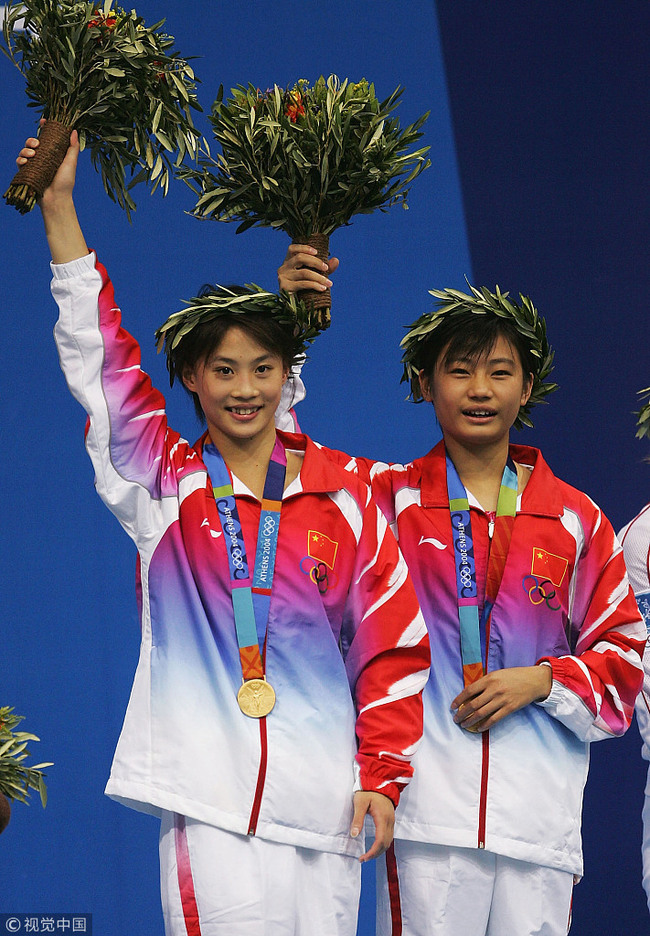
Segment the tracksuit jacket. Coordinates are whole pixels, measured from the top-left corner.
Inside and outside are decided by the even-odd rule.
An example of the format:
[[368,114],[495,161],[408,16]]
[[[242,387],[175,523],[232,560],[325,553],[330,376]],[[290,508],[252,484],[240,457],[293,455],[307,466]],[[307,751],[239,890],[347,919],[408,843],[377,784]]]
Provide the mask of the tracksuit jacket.
[[[380,791],[396,802],[411,774],[410,759],[423,733],[421,691],[429,673],[428,634],[407,571],[393,536],[364,483],[331,463],[316,445],[303,435],[279,433],[284,445],[304,458],[299,477],[285,490],[265,651],[266,674],[278,698],[268,717],[254,720],[241,713],[236,698],[242,677],[232,606],[227,555],[211,485],[202,458],[202,439],[194,448],[167,425],[163,399],[140,368],[139,346],[123,328],[106,270],[90,255],[67,264],[53,265],[52,291],[61,311],[55,332],[62,367],[70,388],[87,413],[86,446],[94,465],[97,491],[138,548],[142,637],[139,662],[106,793],[133,808],[157,814],[166,809],[235,832],[336,853],[360,855],[364,844],[349,837],[353,788]],[[260,504],[235,477],[233,482],[250,563],[255,556]]]
[[[609,522],[590,498],[555,477],[536,448],[511,445],[512,459],[534,469],[519,501],[509,554],[487,635],[481,634],[484,665],[487,645],[487,670],[530,665],[546,659],[553,669],[552,692],[543,703],[530,705],[510,715],[484,734],[467,732],[453,722],[450,704],[463,688],[455,567],[443,441],[432,452],[408,465],[389,466],[330,452],[330,457],[371,482],[375,499],[394,529],[411,574],[430,635],[432,672],[424,693],[424,739],[414,760],[415,779],[403,796],[397,814],[396,837],[422,842],[485,849],[509,857],[582,874],[581,807],[589,760],[589,742],[624,733],[629,724],[642,678],[641,655],[646,635],[627,578],[622,551]],[[483,596],[490,539],[489,518],[469,495],[479,597]]]

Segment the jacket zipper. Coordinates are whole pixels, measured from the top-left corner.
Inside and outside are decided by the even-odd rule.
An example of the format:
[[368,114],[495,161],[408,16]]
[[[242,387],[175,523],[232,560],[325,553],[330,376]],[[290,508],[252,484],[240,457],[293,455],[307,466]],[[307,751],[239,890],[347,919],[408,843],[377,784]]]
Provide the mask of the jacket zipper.
[[247,834],[253,836],[255,835],[260,811],[266,775],[268,747],[267,742],[267,732],[266,717],[259,718],[260,728],[260,739],[261,749],[257,783],[250,816]]
[[482,761],[478,828],[478,848],[481,849],[485,848],[486,825],[487,797],[487,788],[489,765],[489,730],[482,733]]
[[[482,733],[482,757],[478,825],[478,848],[481,849],[485,848],[486,825],[487,799],[487,791],[489,768],[489,730]],[[488,620],[486,627],[486,658],[485,671],[487,675],[487,667],[488,651],[490,631],[490,620]]]
[[[482,733],[482,757],[478,825],[478,838],[477,845],[479,849],[485,849],[487,801],[487,790],[489,770],[489,730]],[[491,615],[486,624],[485,647],[485,673],[488,673],[488,655],[490,636]],[[490,548],[492,544],[492,537],[494,530],[494,520],[488,519],[488,536]],[[489,566],[489,550],[488,552],[486,574]]]
[[[268,754],[267,719],[266,716],[259,719],[260,729],[260,759],[257,782],[248,826],[247,835],[254,836],[256,831],[264,789],[266,775]],[[261,654],[264,671],[266,673],[266,656],[268,632],[265,636]]]

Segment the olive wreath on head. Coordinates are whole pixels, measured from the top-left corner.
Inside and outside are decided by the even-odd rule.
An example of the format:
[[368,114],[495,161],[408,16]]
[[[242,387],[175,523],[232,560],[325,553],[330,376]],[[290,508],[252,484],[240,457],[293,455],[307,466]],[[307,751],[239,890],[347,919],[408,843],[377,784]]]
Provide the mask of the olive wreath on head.
[[639,411],[635,414],[637,417],[637,429],[636,438],[650,437],[650,387],[638,391],[639,398],[646,401]]
[[165,351],[171,386],[173,386],[175,375],[173,363],[174,352],[184,337],[196,327],[224,315],[243,315],[253,313],[267,314],[293,338],[292,359],[302,355],[323,329],[318,323],[312,308],[292,294],[284,292],[278,294],[265,291],[255,284],[246,284],[241,292],[233,288],[218,286],[204,295],[184,301],[187,307],[172,314],[155,332],[157,352]]
[[438,300],[436,308],[418,318],[411,326],[399,345],[403,350],[402,362],[404,366],[402,382],[409,382],[411,389],[410,396],[415,403],[423,400],[419,376],[423,351],[427,340],[441,323],[456,315],[469,312],[479,315],[491,315],[511,320],[528,347],[533,363],[533,382],[530,397],[521,407],[514,425],[517,429],[533,425],[529,415],[532,408],[539,403],[546,402],[546,396],[557,389],[557,384],[545,380],[553,369],[554,352],[547,341],[545,320],[539,314],[531,299],[520,294],[520,304],[508,299],[509,293],[501,291],[497,284],[495,294],[485,287],[476,288],[467,281],[471,294],[448,288],[428,292]]

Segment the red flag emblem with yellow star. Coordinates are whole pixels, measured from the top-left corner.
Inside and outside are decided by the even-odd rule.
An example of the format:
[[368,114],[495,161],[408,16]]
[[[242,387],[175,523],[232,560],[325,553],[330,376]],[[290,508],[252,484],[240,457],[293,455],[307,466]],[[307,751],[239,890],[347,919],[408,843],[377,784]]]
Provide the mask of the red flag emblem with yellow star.
[[568,567],[568,559],[552,554],[543,548],[535,547],[533,550],[531,573],[539,578],[548,580],[557,587],[561,585]]
[[334,541],[324,534],[317,531],[309,530],[308,535],[308,553],[309,557],[319,562],[323,562],[329,569],[333,570],[338,549],[338,542]]

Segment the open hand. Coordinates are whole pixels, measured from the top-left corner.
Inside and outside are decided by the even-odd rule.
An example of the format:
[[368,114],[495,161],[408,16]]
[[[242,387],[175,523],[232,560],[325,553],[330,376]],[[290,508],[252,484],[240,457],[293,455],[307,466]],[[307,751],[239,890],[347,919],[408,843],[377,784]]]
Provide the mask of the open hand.
[[354,814],[351,826],[350,835],[355,838],[362,832],[365,817],[368,813],[373,819],[375,827],[375,839],[370,849],[360,857],[360,863],[376,858],[387,850],[392,843],[395,817],[395,811],[392,801],[382,794],[375,792],[360,791],[354,794]]

